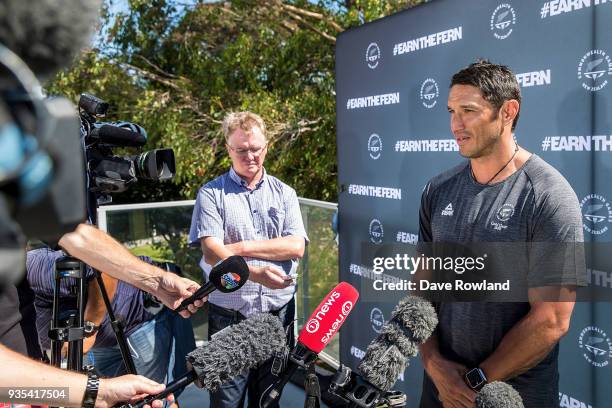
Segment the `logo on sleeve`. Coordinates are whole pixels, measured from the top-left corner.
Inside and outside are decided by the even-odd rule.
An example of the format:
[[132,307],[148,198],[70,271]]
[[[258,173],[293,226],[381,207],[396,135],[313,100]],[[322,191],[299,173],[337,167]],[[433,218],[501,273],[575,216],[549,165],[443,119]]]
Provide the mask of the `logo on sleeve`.
[[442,216],[453,216],[454,212],[452,205],[452,203],[449,203],[441,213]]

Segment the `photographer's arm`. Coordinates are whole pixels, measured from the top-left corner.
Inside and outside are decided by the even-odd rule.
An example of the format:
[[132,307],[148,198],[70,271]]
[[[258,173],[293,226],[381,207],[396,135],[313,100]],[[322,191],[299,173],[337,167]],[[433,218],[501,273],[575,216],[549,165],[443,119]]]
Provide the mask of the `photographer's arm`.
[[[133,255],[118,242],[104,232],[91,225],[80,224],[75,231],[64,235],[58,244],[70,254],[96,269],[103,271],[113,277],[124,281],[156,296],[167,306],[172,309],[177,308],[183,300],[189,297],[199,288],[198,284],[190,280],[162,270],[139,259]],[[194,313],[203,305],[203,301],[198,300],[186,310],[180,313],[184,317],[189,317],[189,312]]]
[[[0,345],[0,382],[2,386],[0,393],[0,401],[20,403],[40,403],[42,400],[29,400],[12,396],[10,391],[29,389],[67,388],[68,395],[54,399],[45,399],[42,403],[54,406],[80,407],[86,387],[87,378],[85,375],[63,370],[37,362]],[[147,394],[152,395],[160,393],[165,389],[165,385],[157,383],[142,376],[127,375],[111,379],[100,379],[98,396],[95,404],[96,408],[109,408],[120,402],[129,401],[135,401],[143,398]],[[153,403],[153,407],[159,408],[163,407],[163,402],[158,400]]]

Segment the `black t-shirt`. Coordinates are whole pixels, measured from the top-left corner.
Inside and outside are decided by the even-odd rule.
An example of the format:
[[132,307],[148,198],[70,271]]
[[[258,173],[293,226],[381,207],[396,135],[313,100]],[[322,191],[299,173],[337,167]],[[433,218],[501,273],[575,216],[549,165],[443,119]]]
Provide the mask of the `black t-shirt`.
[[[420,214],[419,246],[424,246],[426,242],[485,243],[540,242],[570,243],[583,242],[582,219],[576,195],[562,175],[535,154],[522,167],[504,181],[491,185],[481,185],[473,179],[467,162],[454,168],[430,181],[423,193]],[[439,321],[436,331],[441,353],[447,358],[473,368],[493,353],[507,332],[530,311],[528,302],[441,302],[436,305]],[[554,285],[584,285],[586,281],[584,270],[584,260],[573,256],[565,257],[552,267],[553,260],[549,254],[536,250],[528,256],[505,260],[518,272],[523,273],[526,284],[530,287]],[[547,407],[558,406],[558,344],[543,360],[525,373],[507,382],[521,394],[526,407]],[[434,384],[426,376],[421,407],[440,407]]]

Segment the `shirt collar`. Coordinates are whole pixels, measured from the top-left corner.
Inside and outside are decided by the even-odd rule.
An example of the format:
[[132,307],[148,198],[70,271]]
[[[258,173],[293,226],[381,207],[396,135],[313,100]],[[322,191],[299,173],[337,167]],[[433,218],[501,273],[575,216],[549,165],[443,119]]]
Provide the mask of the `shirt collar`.
[[[230,169],[229,174],[230,179],[236,183],[237,184],[246,188],[247,188],[247,182],[244,180],[237,174],[232,166]],[[267,173],[264,167],[263,170],[262,177],[260,180],[257,184],[255,188],[259,188],[266,178],[267,174]]]

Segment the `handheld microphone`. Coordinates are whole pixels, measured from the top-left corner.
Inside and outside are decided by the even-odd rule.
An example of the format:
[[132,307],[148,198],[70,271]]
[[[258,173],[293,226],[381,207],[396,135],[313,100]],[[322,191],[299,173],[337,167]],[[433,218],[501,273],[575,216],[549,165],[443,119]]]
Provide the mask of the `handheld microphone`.
[[383,327],[380,334],[369,344],[363,359],[358,367],[361,375],[352,372],[346,367],[342,367],[331,387],[331,392],[359,407],[372,407],[385,392],[389,391],[408,364],[408,358],[416,355],[418,351],[418,346],[430,337],[438,323],[436,312],[431,303],[424,299],[414,296],[407,296],[399,302],[392,313],[391,318]]
[[184,300],[175,312],[180,312],[186,309],[189,305],[206,296],[215,290],[218,290],[224,293],[229,293],[238,290],[247,282],[249,275],[248,265],[242,257],[237,255],[232,255],[213,266],[209,275],[209,281],[202,286],[190,297]]
[[518,392],[511,386],[504,382],[497,381],[487,384],[480,390],[476,397],[476,408],[524,408],[523,400]]
[[359,294],[355,288],[346,282],[340,282],[321,302],[312,314],[298,336],[298,343],[289,356],[289,364],[273,386],[270,392],[263,395],[260,404],[260,408],[266,408],[277,401],[280,397],[282,390],[298,367],[311,364],[319,353],[323,350],[345,321],[357,301]]
[[194,382],[197,387],[214,391],[222,384],[230,380],[244,371],[253,368],[272,357],[276,351],[286,347],[284,329],[279,319],[271,314],[262,313],[254,315],[239,323],[217,333],[213,339],[188,354],[187,361],[188,373],[169,384],[163,392],[156,395],[149,396],[135,404],[122,405],[121,408],[140,408],[154,400],[166,398],[170,394]]

